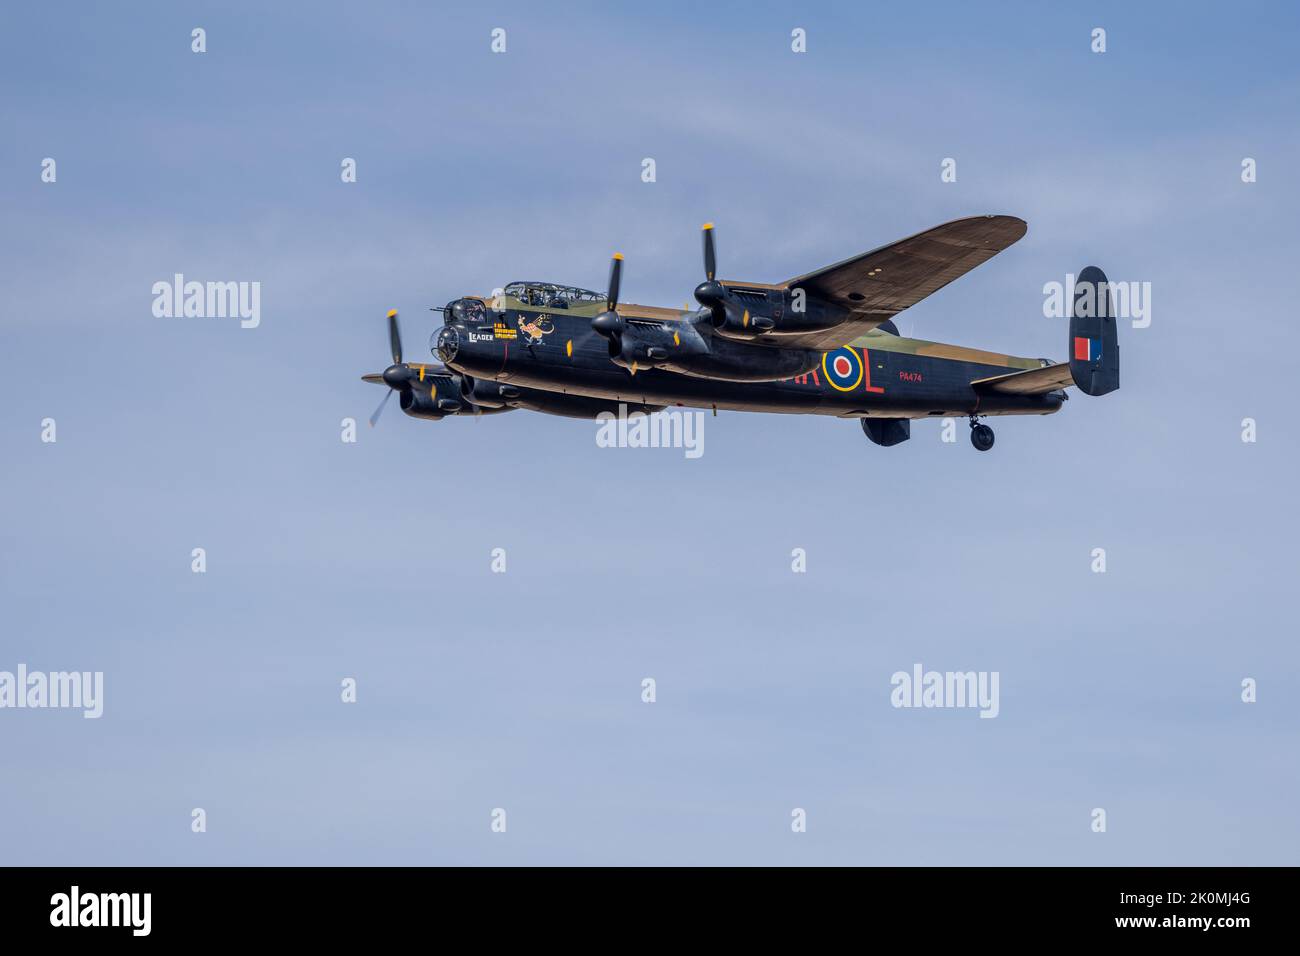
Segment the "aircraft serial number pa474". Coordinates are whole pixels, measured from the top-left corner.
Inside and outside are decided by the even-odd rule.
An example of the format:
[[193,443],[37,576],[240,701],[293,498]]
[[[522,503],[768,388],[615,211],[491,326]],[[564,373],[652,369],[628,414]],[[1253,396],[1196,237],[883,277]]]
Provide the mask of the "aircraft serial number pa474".
[[1071,384],[1091,396],[1119,388],[1117,329],[1105,275],[1097,267],[1086,267],[1077,278],[1069,328],[1069,359],[1063,362],[1019,357],[899,336],[893,317],[1013,244],[1027,232],[1024,220],[1000,214],[960,219],[776,285],[717,279],[713,225],[704,226],[704,280],[693,292],[701,308],[693,311],[618,303],[623,256],[614,255],[606,294],[548,282],[514,282],[493,298],[465,295],[440,309],[446,322],[430,342],[441,363],[404,363],[396,312],[388,313],[393,365],[363,379],[391,388],[371,419],[372,426],[394,390],[408,416],[435,420],[451,415],[480,415],[520,409],[581,418],[619,410],[651,412],[670,406],[764,412],[818,414],[860,419],[865,435],[877,445],[891,446],[909,439],[911,418],[968,416],[975,448],[988,451],[994,444],[993,430],[978,420],[987,415],[1051,414],[1059,409]]

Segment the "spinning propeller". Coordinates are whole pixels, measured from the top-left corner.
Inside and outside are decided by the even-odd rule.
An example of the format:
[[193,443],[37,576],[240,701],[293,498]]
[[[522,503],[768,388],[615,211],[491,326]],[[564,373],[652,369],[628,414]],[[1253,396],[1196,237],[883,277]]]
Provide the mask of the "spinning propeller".
[[447,370],[442,366],[421,364],[414,368],[402,361],[402,345],[396,310],[390,310],[387,315],[392,363],[382,374],[369,374],[362,377],[365,382],[388,385],[389,391],[369,419],[369,424],[372,428],[377,422],[394,392],[410,393],[413,382],[424,380],[426,373],[441,374]]
[[[726,310],[729,294],[726,288],[716,280],[716,254],[712,223],[706,223],[703,228],[703,247],[706,280],[695,289],[695,297],[706,310],[708,316],[716,327],[725,324],[727,314]],[[612,348],[611,355],[617,354],[622,348],[622,337],[627,328],[625,321],[617,312],[618,297],[623,259],[622,253],[615,253],[612,260],[606,306],[606,310],[595,317],[592,322],[593,330],[611,342]]]
[[694,356],[709,351],[696,328],[696,320],[704,316],[704,312],[684,317],[683,321],[666,322],[658,319],[634,315],[626,319],[617,312],[623,255],[616,253],[613,258],[605,310],[592,320],[592,329],[609,342],[609,359],[635,375],[640,368],[660,368],[669,362],[670,357]]
[[716,280],[716,257],[713,223],[706,223],[702,228],[705,275],[707,279],[695,289],[694,294],[698,302],[708,310],[715,326],[720,325],[725,321],[728,293],[725,287]]
[[623,320],[616,311],[620,286],[623,257],[621,253],[614,253],[612,260],[606,304],[606,310],[595,317],[592,322],[593,331],[616,343],[625,327]]
[[716,256],[712,223],[706,223],[703,227],[703,243],[706,280],[695,289],[695,297],[705,309],[714,327],[733,333],[761,333],[769,331],[776,326],[773,317],[764,314],[754,315],[732,296],[731,292],[716,279]]

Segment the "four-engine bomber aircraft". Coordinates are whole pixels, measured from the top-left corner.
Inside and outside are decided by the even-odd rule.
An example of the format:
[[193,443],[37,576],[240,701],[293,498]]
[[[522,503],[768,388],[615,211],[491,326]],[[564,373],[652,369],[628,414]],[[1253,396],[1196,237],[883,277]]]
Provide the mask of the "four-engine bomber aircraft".
[[545,282],[513,282],[492,298],[466,295],[440,309],[446,321],[430,342],[441,363],[403,363],[396,311],[388,313],[393,365],[363,379],[391,388],[371,419],[372,426],[395,390],[407,415],[426,419],[495,413],[518,408],[571,417],[591,417],[620,410],[652,412],[669,406],[858,417],[869,440],[886,447],[909,439],[912,418],[967,416],[974,446],[984,452],[994,445],[993,431],[978,419],[994,415],[1051,414],[1059,409],[1071,384],[1092,396],[1119,388],[1117,330],[1106,277],[1097,267],[1086,267],[1077,278],[1069,328],[1069,360],[1057,363],[901,337],[892,318],[1014,243],[1026,233],[1026,223],[1014,216],[994,215],[960,219],[776,285],[717,279],[713,224],[704,225],[704,281],[695,289],[698,311],[618,304],[623,256],[614,255],[607,294]]

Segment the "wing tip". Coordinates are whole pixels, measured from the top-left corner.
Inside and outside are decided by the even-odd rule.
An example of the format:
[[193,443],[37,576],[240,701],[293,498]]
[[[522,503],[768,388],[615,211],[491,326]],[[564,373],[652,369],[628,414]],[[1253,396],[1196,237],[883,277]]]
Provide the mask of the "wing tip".
[[1008,238],[1007,246],[1019,240],[1027,233],[1028,223],[1019,217],[1008,214],[986,214],[953,221],[949,226],[966,223],[977,224],[987,227],[995,232],[1001,238]]
[[1017,239],[1024,236],[1027,233],[1028,225],[1027,221],[1019,217],[1007,214],[994,214],[989,217],[1007,225],[1008,231],[1017,233]]

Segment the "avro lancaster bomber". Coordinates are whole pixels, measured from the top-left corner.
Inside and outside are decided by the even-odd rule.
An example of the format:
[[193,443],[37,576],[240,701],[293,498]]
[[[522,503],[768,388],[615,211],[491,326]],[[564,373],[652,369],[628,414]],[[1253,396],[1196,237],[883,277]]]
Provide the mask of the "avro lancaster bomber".
[[604,412],[653,412],[669,406],[775,413],[817,414],[859,419],[866,436],[877,445],[892,446],[909,439],[912,418],[968,417],[973,445],[983,452],[994,446],[993,429],[979,420],[989,415],[1049,415],[1060,409],[1070,385],[1093,397],[1119,388],[1117,330],[1106,277],[1097,267],[1085,267],[1076,281],[1066,361],[1026,358],[900,336],[893,317],[1018,241],[1028,227],[1015,216],[991,215],[957,220],[778,284],[717,279],[713,224],[704,225],[704,281],[694,289],[697,311],[618,303],[623,256],[614,255],[606,294],[549,282],[513,282],[491,297],[466,295],[441,308],[445,322],[430,341],[440,363],[404,363],[396,311],[387,314],[393,363],[382,373],[362,377],[391,389],[371,419],[372,426],[395,390],[406,414],[424,419],[491,414],[520,409],[572,417],[595,417]]

